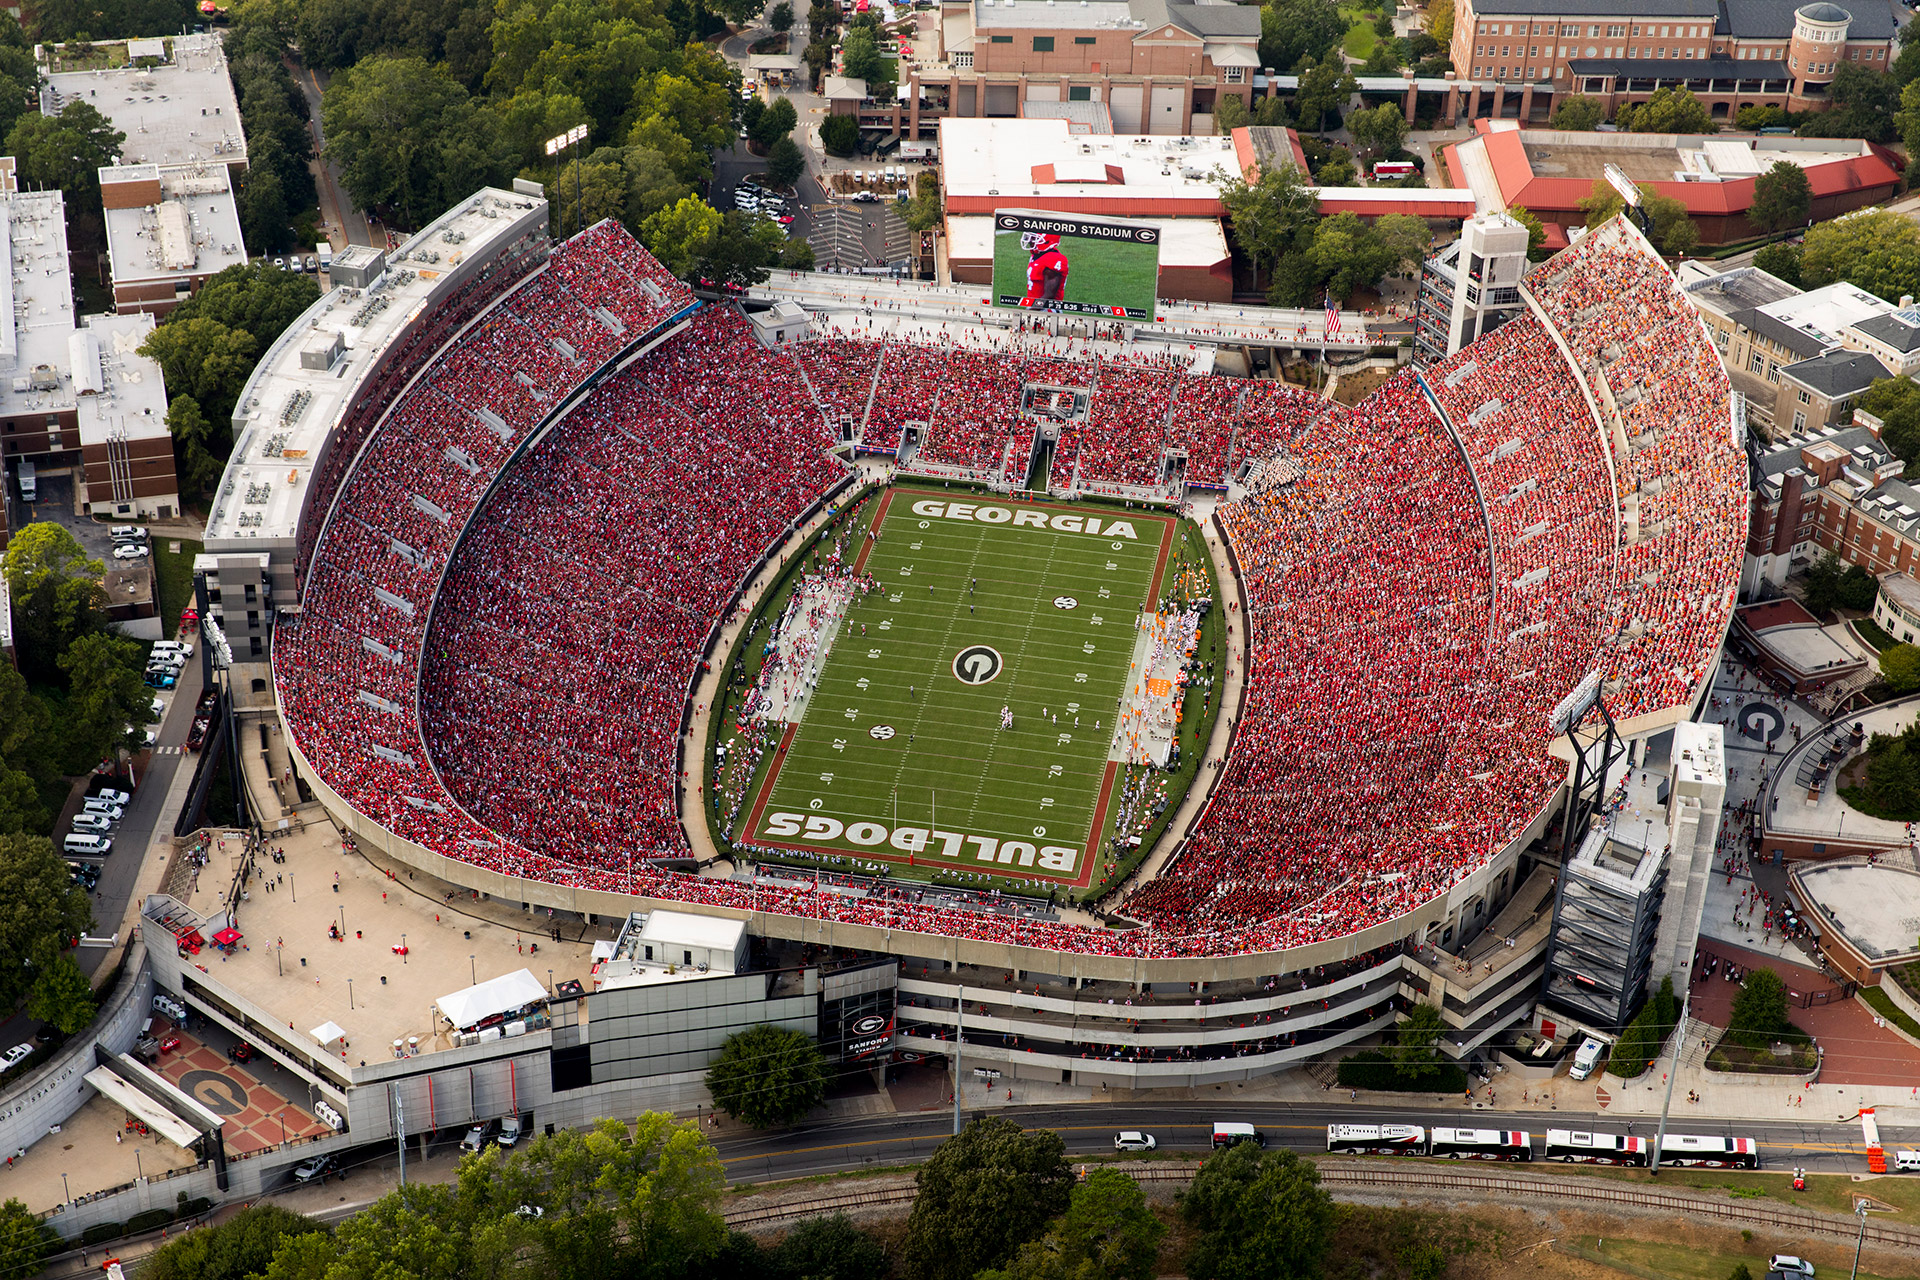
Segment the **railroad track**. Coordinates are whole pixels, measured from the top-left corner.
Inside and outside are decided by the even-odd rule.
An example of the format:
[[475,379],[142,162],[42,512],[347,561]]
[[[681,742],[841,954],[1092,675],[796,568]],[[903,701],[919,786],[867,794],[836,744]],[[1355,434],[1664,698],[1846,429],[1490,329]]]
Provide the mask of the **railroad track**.
[[[1856,1217],[1802,1210],[1772,1199],[1721,1199],[1689,1192],[1663,1190],[1581,1176],[1527,1175],[1447,1169],[1395,1167],[1387,1164],[1319,1162],[1321,1181],[1331,1192],[1392,1191],[1442,1193],[1496,1201],[1523,1199],[1654,1211],[1791,1233],[1795,1230],[1841,1238],[1853,1237],[1861,1226]],[[761,1226],[847,1211],[910,1205],[918,1192],[914,1185],[875,1188],[784,1205],[748,1208],[725,1214],[732,1227]],[[1888,1248],[1920,1252],[1920,1229],[1869,1219],[1865,1225],[1865,1241]],[[1142,1183],[1184,1184],[1192,1180],[1198,1165],[1152,1163],[1118,1166]]]

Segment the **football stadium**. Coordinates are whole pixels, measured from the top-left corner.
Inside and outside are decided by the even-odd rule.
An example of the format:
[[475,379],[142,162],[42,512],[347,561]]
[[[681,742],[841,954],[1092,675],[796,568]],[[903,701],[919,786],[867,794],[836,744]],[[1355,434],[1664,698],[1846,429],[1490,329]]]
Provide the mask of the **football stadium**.
[[[1460,1055],[1511,1025],[1540,997],[1545,942],[1491,976],[1461,972],[1448,949],[1495,921],[1551,913],[1556,875],[1536,854],[1557,830],[1586,760],[1569,735],[1591,713],[1636,742],[1689,719],[1717,660],[1735,598],[1747,518],[1735,396],[1700,322],[1636,227],[1617,218],[1528,272],[1522,314],[1439,364],[1400,370],[1353,408],[1276,380],[1195,372],[1168,346],[1122,349],[1029,337],[915,341],[822,320],[771,337],[761,301],[697,299],[614,223],[553,243],[537,196],[483,191],[369,270],[356,318],[392,293],[394,336],[327,413],[327,435],[276,502],[289,537],[260,560],[273,584],[270,693],[299,782],[361,850],[493,899],[592,921],[693,920],[737,931],[758,954],[876,974],[859,1009],[893,1054],[942,1055],[964,1034],[968,1061],[1048,1080],[1188,1084],[1261,1075],[1377,1035],[1409,990],[1441,1003]],[[566,1059],[555,1039],[552,1090],[601,1079],[603,1054]],[[325,320],[282,339],[312,345]]]

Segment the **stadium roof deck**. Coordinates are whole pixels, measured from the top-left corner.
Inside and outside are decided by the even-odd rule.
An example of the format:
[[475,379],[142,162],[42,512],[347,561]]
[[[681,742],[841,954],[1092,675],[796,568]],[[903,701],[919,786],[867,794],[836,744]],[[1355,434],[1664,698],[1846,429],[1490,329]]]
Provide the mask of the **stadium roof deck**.
[[[1074,133],[1065,119],[984,119],[945,117],[939,121],[940,166],[949,213],[979,213],[1010,206],[1065,209],[1133,216],[1175,215],[1218,216],[1224,212],[1214,171],[1234,173],[1238,167],[1230,137],[1152,137]],[[1048,166],[1070,164],[1100,171],[1097,180],[1080,180],[1046,171]]]
[[[274,837],[287,851],[286,882],[268,893],[256,876],[237,919],[246,948],[226,957],[209,946],[197,958],[230,991],[264,1011],[277,1027],[294,1026],[283,1037],[318,1052],[309,1030],[331,1020],[348,1033],[348,1065],[391,1059],[391,1041],[418,1035],[423,1051],[451,1047],[429,1014],[440,996],[525,968],[533,970],[544,986],[550,968],[555,983],[576,979],[591,990],[591,941],[555,943],[540,920],[529,916],[523,933],[501,919],[497,907],[470,915],[454,909],[437,892],[442,884],[394,879],[358,855],[343,853],[331,826],[317,825],[302,833]],[[175,898],[205,920],[204,937],[220,926],[229,875],[209,869],[197,878],[198,889],[182,888]],[[344,921],[345,940],[329,939],[328,928]],[[539,954],[524,953],[523,944],[538,941]],[[145,925],[149,938],[161,934],[156,925]],[[262,869],[282,873],[281,867],[263,862]],[[276,959],[275,941],[285,945]]]
[[[1607,163],[1615,164],[1637,181],[1670,181],[1688,174],[1687,181],[1754,177],[1777,161],[1785,161],[1803,168],[1856,158],[1861,154],[1860,143],[1842,143],[1815,150],[1759,150],[1753,145],[1766,139],[1704,136],[1661,136],[1661,141],[1635,145],[1607,143],[1596,146],[1591,140],[1609,135],[1522,131],[1522,146],[1535,175],[1599,179]],[[1638,140],[1648,135],[1610,135]]]
[[1916,949],[1913,922],[1920,914],[1920,874],[1909,868],[1886,864],[1869,865],[1850,859],[1836,865],[1800,864],[1794,878],[1805,895],[1813,899],[1851,943],[1872,959],[1911,955]]
[[[317,456],[377,356],[416,317],[450,267],[514,233],[518,219],[487,215],[503,204],[518,209],[539,198],[488,187],[466,199],[407,241],[388,260],[384,273],[370,290],[337,287],[326,293],[282,334],[256,367],[235,410],[233,429],[236,443],[207,522],[207,551],[265,550],[267,541],[292,539],[300,516],[306,460]],[[346,355],[329,368],[309,368],[302,364],[302,352],[316,333],[341,335]],[[264,502],[248,502],[249,484],[270,483],[271,493]],[[430,265],[408,257],[416,248],[439,254],[442,261]],[[456,248],[439,239],[443,231],[462,238]],[[240,525],[242,512],[260,517],[258,524]],[[291,404],[297,407],[288,422],[280,421]]]
[[[112,276],[116,284],[207,276],[248,260],[230,177],[225,166],[162,167],[150,165],[124,166],[100,171],[102,183],[150,178],[160,182],[163,205],[104,209]],[[186,239],[181,243],[172,221],[179,216],[164,206],[177,205],[186,210]]]
[[83,101],[96,108],[126,137],[119,162],[173,165],[199,162],[244,166],[247,161],[246,142],[220,33],[166,37],[171,61],[149,69],[124,66],[110,70],[60,71],[54,46],[40,46],[42,74],[41,110],[54,115],[68,102]]

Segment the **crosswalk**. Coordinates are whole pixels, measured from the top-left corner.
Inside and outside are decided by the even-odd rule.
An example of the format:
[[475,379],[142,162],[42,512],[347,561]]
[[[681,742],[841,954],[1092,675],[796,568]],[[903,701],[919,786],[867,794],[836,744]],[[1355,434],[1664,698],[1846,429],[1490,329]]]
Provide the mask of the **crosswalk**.
[[152,748],[152,753],[156,755],[176,755],[183,754],[183,747],[177,746],[159,746]]

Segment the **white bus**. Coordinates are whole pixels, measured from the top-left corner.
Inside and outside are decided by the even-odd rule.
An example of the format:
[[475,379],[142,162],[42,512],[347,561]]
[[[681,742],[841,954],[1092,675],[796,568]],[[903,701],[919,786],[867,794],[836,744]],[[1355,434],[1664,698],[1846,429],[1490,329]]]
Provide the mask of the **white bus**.
[[1411,176],[1416,173],[1416,166],[1410,161],[1379,161],[1373,165],[1372,174],[1375,181],[1388,180]]
[[1504,1131],[1485,1129],[1434,1128],[1428,1154],[1437,1158],[1466,1159],[1521,1162],[1532,1160],[1532,1142],[1530,1133],[1523,1131]]
[[1667,1134],[1660,1141],[1660,1162],[1664,1165],[1718,1168],[1757,1168],[1759,1164],[1757,1142],[1752,1139],[1676,1134]]
[[1558,1129],[1549,1129],[1546,1134],[1545,1160],[1553,1161],[1645,1167],[1649,1163],[1650,1145],[1647,1139],[1639,1137]]
[[1404,1125],[1329,1125],[1327,1132],[1327,1150],[1331,1153],[1389,1155],[1426,1155],[1427,1134],[1423,1127]]

